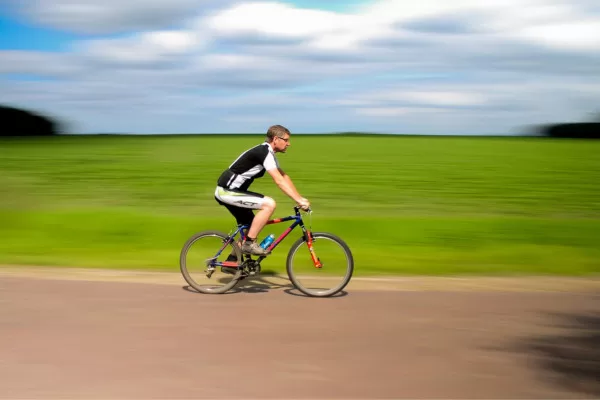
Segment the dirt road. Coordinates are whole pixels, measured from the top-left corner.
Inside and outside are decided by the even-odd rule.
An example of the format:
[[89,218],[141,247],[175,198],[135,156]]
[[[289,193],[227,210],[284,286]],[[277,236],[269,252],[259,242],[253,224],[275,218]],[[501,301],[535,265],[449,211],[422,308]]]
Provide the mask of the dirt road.
[[185,281],[140,279],[140,284],[97,271],[101,279],[86,279],[72,270],[69,280],[59,274],[9,274],[0,272],[0,398],[140,399],[145,398],[280,398],[600,398],[600,294],[597,284],[560,284],[510,286],[473,284],[417,281],[417,287],[401,280],[380,290],[356,283],[345,296],[327,299],[303,298],[283,282],[257,282],[226,295],[202,295],[185,289]]

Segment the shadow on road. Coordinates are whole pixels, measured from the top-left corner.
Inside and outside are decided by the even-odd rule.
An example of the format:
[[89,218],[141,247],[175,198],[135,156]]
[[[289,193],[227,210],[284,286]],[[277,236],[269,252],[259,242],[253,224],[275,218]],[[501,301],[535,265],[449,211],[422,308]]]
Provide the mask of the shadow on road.
[[[285,283],[277,283],[264,279],[274,275],[268,273],[263,276],[262,274],[254,277],[248,277],[241,281],[233,288],[224,294],[226,295],[240,293],[265,293],[270,291],[283,289],[284,292],[290,295],[302,297],[310,297],[301,292],[297,289],[288,281]],[[342,291],[327,298],[334,298],[343,297],[349,294],[343,290]],[[194,293],[200,294],[200,293],[188,285],[181,287],[185,290]]]
[[[301,297],[310,297],[312,296],[308,296],[292,286],[290,286],[290,287],[284,290],[284,292],[290,295]],[[334,295],[326,297],[324,298],[327,299],[331,299],[348,296],[348,292],[347,292],[343,290]]]
[[554,383],[568,389],[596,397],[600,395],[600,312],[585,314],[564,314],[553,315],[554,320],[559,320],[555,327],[560,329],[561,334],[547,335],[527,339],[519,343],[518,349],[534,356],[534,362],[544,373],[544,379],[549,379]]
[[260,274],[260,275],[252,277],[248,277],[238,283],[230,292],[233,293],[238,293],[242,292],[247,293],[265,293],[269,291],[269,290],[293,288],[292,284],[288,282],[284,284],[280,284],[269,281],[264,278],[270,276],[267,275]]

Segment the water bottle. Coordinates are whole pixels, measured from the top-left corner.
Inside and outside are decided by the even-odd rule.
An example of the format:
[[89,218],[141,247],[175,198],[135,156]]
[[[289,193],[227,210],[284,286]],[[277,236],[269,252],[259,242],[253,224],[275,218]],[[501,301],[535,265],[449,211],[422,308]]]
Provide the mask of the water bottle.
[[264,249],[266,249],[273,243],[275,239],[275,235],[273,234],[271,234],[265,238],[260,244],[260,247]]

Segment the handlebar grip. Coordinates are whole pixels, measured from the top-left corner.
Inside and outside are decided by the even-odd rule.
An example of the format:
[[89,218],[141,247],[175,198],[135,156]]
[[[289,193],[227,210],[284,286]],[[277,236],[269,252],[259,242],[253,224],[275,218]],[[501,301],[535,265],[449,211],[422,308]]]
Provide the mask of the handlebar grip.
[[294,206],[294,210],[297,211],[301,210],[307,212],[312,212],[312,208],[309,207],[307,210],[303,210],[302,208],[298,206]]

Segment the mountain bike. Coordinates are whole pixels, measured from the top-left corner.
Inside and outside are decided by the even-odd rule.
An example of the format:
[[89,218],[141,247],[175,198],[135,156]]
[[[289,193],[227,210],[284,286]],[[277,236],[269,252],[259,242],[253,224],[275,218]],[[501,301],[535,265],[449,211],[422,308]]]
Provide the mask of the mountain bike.
[[[229,234],[214,230],[203,231],[195,234],[186,241],[180,253],[180,270],[187,283],[197,291],[207,294],[223,294],[230,290],[240,281],[261,274],[261,262],[270,256],[283,240],[297,227],[301,227],[302,235],[290,247],[286,261],[286,272],[293,286],[306,295],[314,297],[326,297],[335,295],[344,289],[351,279],[354,269],[353,255],[347,244],[339,237],[328,232],[312,232],[312,218],[308,229],[305,225],[299,207],[295,206],[295,215],[269,220],[266,225],[276,224],[293,221],[291,225],[267,247],[268,255],[255,257],[241,252],[241,243],[247,236],[249,225],[238,224]],[[312,216],[312,209],[307,209],[308,216]]]

